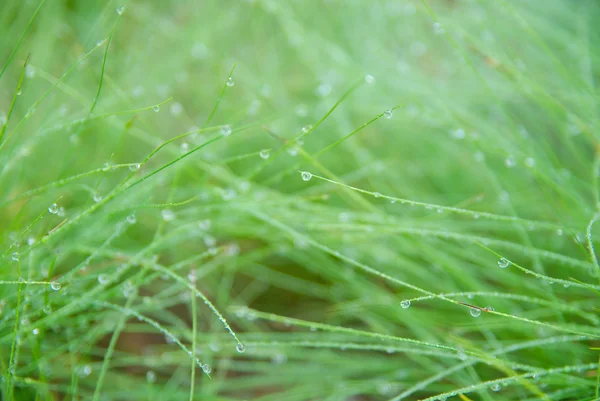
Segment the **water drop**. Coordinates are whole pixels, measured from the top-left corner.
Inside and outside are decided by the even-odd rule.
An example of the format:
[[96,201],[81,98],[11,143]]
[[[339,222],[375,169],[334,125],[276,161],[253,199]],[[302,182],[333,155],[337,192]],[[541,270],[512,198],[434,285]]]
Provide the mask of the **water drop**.
[[485,309],[486,311],[490,312],[495,311],[494,307],[490,306],[486,306]]
[[133,163],[135,164],[130,164],[129,166],[129,170],[131,171],[135,171],[139,170],[140,166],[140,163]]
[[201,231],[206,231],[210,229],[211,225],[211,221],[210,219],[206,219],[198,222],[198,226]]
[[500,258],[498,261],[498,266],[501,268],[506,268],[510,265],[510,261],[505,258]]
[[154,371],[150,370],[146,372],[146,379],[148,383],[155,383],[157,378],[156,374]]
[[98,203],[102,201],[103,197],[99,193],[95,193],[93,196],[93,198],[94,202]]
[[376,81],[374,76],[369,74],[364,77],[366,83],[368,84],[372,84]]
[[298,149],[295,147],[289,147],[287,150],[287,152],[289,155],[293,157],[297,156],[298,152]]
[[78,369],[78,375],[81,377],[86,377],[90,375],[92,371],[92,367],[89,365],[84,365]]
[[215,246],[217,242],[215,238],[209,235],[206,235],[203,240],[206,246],[210,248]]
[[481,314],[481,310],[476,308],[471,308],[470,311],[471,316],[476,318],[480,316]]
[[262,159],[268,159],[270,155],[270,150],[268,149],[264,149],[260,151],[259,154]]
[[116,9],[116,10],[119,15],[122,15],[125,10],[125,7],[123,6],[121,6]]
[[317,89],[316,93],[320,96],[323,97],[327,96],[331,93],[332,89],[332,87],[330,84],[326,83],[322,83]]
[[189,144],[187,142],[183,142],[180,146],[180,150],[182,154],[185,154],[189,152]]
[[25,70],[25,74],[28,78],[32,78],[35,76],[35,72],[36,72],[34,67],[30,65],[27,65]]
[[238,343],[236,347],[236,351],[239,353],[244,353],[246,351],[246,347],[241,343]]
[[109,281],[108,277],[104,274],[100,274],[97,278],[98,282],[101,284],[107,284]]
[[433,29],[435,34],[438,35],[443,34],[445,31],[441,24],[439,22],[435,22],[433,25]]
[[34,335],[38,335],[40,333],[40,329],[38,328],[36,328],[32,330],[32,334]]
[[382,196],[383,195],[379,192],[374,192],[373,195],[375,198],[378,198]]
[[48,208],[49,213],[53,214],[57,214],[58,212],[58,205],[55,203],[51,205]]
[[173,116],[178,116],[183,112],[183,108],[182,104],[178,102],[174,102],[170,107],[170,114]]
[[21,95],[22,93],[22,91],[20,87],[17,92],[17,95]]
[[229,87],[231,87],[235,85],[235,82],[232,77],[229,77],[226,84]]
[[303,133],[307,133],[312,129],[312,125],[307,125],[302,127],[302,131]]
[[490,386],[490,387],[492,391],[497,392],[501,390],[501,385],[499,383],[495,383]]
[[164,221],[171,221],[175,219],[175,214],[172,210],[168,209],[165,209],[161,211],[161,216]]
[[50,285],[50,287],[53,289],[51,290],[57,291],[61,289],[61,284],[58,282],[52,282]]
[[223,189],[221,192],[221,197],[223,200],[228,201],[235,198],[237,195],[236,191],[235,190],[231,188],[226,188],[228,189]]
[[160,108],[160,106],[158,105],[154,105],[152,108],[154,112],[159,112]]
[[312,174],[310,172],[304,171],[302,173],[301,171],[301,176],[302,180],[307,181],[311,180],[312,176]]
[[11,257],[13,261],[19,261],[20,256],[18,252],[14,252]]
[[205,374],[210,374],[212,370],[210,366],[208,364],[204,364],[203,366],[202,364],[202,369]]
[[403,309],[406,309],[410,307],[411,305],[411,301],[409,300],[402,300],[400,304]]
[[131,224],[135,224],[136,222],[136,218],[135,214],[128,215],[126,219],[127,223]]
[[225,136],[229,136],[231,134],[232,130],[230,125],[225,125],[221,127],[220,131],[221,135]]
[[508,156],[507,158],[506,156],[505,163],[506,167],[511,168],[515,166],[516,164],[515,160],[512,156]]
[[393,111],[391,109],[387,109],[389,110],[384,111],[384,117],[387,119],[391,119],[393,115]]
[[529,157],[525,159],[525,165],[530,168],[533,168],[535,165],[535,159],[531,157]]
[[451,136],[456,139],[464,139],[466,135],[466,134],[465,130],[461,128],[454,129],[456,130],[451,131]]

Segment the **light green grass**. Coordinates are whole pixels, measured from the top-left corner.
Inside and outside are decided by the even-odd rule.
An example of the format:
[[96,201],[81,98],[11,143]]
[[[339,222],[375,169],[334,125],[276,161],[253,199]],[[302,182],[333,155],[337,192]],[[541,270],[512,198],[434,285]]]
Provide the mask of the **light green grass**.
[[444,400],[590,400],[599,399],[600,266],[597,260],[599,201],[600,5],[594,1],[539,0],[377,0],[42,1],[7,0],[0,7],[0,363],[2,400]]

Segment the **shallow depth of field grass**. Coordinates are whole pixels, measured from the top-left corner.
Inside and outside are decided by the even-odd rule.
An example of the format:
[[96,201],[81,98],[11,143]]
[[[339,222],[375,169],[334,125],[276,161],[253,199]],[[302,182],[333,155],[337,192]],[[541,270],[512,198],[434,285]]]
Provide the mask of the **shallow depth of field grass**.
[[600,104],[600,4],[591,0],[251,0],[163,1],[3,0],[0,6],[0,363],[2,400],[447,400],[591,400],[599,398],[600,266],[594,248],[599,248]]

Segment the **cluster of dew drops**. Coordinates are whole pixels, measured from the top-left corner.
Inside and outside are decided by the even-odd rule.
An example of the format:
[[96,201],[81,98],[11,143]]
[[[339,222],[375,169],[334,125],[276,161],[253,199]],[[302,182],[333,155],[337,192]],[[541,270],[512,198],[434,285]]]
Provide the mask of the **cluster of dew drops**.
[[[505,269],[512,263],[507,259],[503,257],[497,261],[499,267]],[[482,309],[476,308],[470,308],[469,312],[472,317],[479,317],[481,314]],[[399,305],[404,309],[408,309],[411,305],[411,301],[409,300],[402,300]],[[494,311],[494,308],[490,306],[487,307],[483,310],[490,311]]]

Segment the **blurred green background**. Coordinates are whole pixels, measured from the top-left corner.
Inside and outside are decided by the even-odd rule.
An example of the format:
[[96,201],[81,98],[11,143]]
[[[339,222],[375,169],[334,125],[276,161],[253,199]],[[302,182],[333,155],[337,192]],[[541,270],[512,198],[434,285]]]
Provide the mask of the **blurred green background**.
[[596,301],[600,268],[594,251],[598,196],[600,5],[593,0],[435,0],[43,1],[4,0],[0,7],[0,241],[3,254],[0,271],[0,359],[4,399],[67,400],[234,400],[287,400],[515,399],[597,400],[598,324]]

